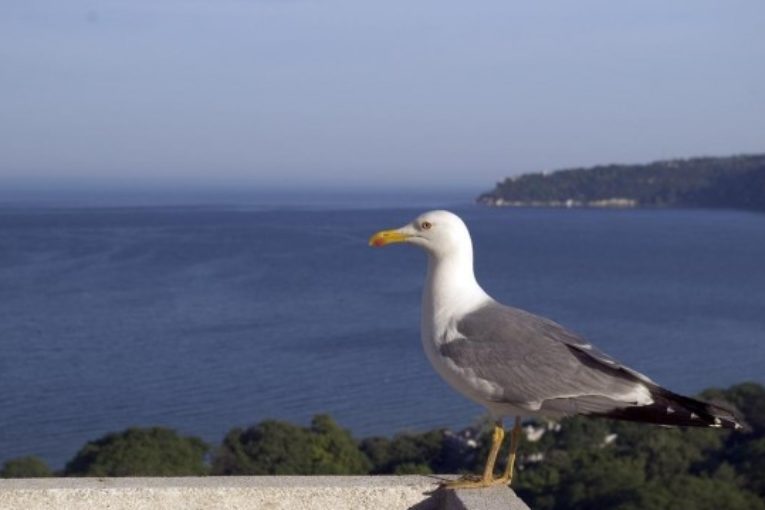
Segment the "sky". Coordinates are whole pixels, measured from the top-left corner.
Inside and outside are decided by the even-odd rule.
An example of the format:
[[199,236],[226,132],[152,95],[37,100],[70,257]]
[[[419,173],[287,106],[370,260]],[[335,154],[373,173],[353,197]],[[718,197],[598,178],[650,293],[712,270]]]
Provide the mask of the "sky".
[[201,186],[275,188],[460,189],[487,190],[504,177],[521,173],[615,162],[635,163],[667,158],[764,152],[765,143],[765,1],[566,1],[322,0],[3,0],[0,10],[0,188],[103,186]]

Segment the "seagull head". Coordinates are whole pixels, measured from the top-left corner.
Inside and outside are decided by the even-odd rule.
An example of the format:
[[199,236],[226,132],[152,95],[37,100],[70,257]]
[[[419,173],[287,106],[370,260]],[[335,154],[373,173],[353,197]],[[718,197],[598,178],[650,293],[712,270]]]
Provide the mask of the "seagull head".
[[397,229],[383,230],[376,233],[369,239],[369,246],[380,247],[396,243],[406,243],[418,246],[436,258],[446,258],[452,255],[461,254],[467,250],[472,255],[472,244],[469,232],[465,224],[457,215],[445,210],[437,210],[423,213],[411,222]]

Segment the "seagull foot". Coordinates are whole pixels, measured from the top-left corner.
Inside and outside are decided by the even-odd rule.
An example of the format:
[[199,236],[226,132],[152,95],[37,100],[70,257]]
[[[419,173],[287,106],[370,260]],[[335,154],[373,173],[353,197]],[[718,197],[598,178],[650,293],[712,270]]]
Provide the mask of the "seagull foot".
[[466,475],[458,479],[446,482],[441,485],[446,489],[470,489],[485,488],[503,484],[507,482],[503,479],[504,477],[496,479],[478,477],[474,475]]
[[494,480],[494,485],[511,485],[513,479],[512,475],[504,475]]

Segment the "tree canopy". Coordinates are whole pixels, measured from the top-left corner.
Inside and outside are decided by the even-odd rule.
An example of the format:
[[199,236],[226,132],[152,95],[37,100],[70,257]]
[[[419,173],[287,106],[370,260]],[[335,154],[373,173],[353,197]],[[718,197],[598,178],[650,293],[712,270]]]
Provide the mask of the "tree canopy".
[[53,476],[52,472],[45,461],[35,456],[25,456],[12,459],[5,462],[0,470],[0,478],[36,478]]
[[230,431],[215,454],[212,464],[212,473],[218,475],[275,475],[298,474],[310,475],[325,474],[366,474],[370,468],[370,463],[348,431],[339,427],[328,415],[317,415],[307,429],[285,422],[268,420],[246,429],[237,428]]
[[[515,489],[532,508],[550,510],[588,508],[629,510],[642,508],[663,509],[752,509],[765,510],[765,445],[755,429],[748,433],[738,433],[707,428],[667,428],[624,422],[598,421],[578,417],[561,421],[561,432],[553,435],[542,449],[544,456],[541,462],[522,462]],[[706,392],[707,397],[717,397],[738,406],[747,420],[757,423],[757,412],[765,403],[765,387],[747,382],[729,389]]]
[[205,463],[205,455],[209,448],[201,439],[194,437],[182,437],[173,430],[159,427],[151,428],[131,428],[119,433],[109,434],[95,441],[88,442],[67,465],[64,472],[68,476],[168,476],[203,475],[207,473],[207,467]]

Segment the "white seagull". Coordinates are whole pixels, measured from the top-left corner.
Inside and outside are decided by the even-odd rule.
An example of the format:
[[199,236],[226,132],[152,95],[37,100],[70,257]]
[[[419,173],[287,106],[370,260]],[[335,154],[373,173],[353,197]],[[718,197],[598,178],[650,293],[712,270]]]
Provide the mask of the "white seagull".
[[[677,394],[663,388],[646,376],[616,361],[579,336],[550,320],[497,302],[482,289],[474,276],[472,243],[468,229],[459,217],[449,211],[429,211],[401,228],[377,232],[368,240],[371,246],[379,247],[394,243],[407,243],[423,248],[428,254],[427,276],[422,298],[421,337],[425,353],[436,371],[457,391],[485,407],[495,421],[490,452],[481,479],[466,478],[446,483],[449,488],[474,488],[511,483],[522,416],[536,416],[553,419],[577,414],[667,425],[741,429],[742,425],[731,410]],[[505,434],[501,418],[515,416],[509,456],[503,475],[494,479],[494,465]]]

